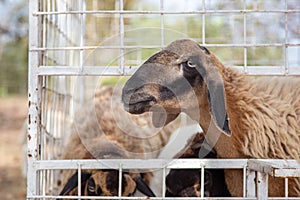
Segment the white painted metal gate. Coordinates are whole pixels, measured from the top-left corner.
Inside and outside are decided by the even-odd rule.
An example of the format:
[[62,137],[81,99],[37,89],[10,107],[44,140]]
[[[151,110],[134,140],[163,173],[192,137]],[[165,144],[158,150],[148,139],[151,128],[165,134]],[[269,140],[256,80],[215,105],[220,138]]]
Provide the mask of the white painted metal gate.
[[[280,160],[249,160],[245,159],[229,160],[214,159],[206,160],[167,160],[163,159],[147,160],[101,160],[101,162],[93,160],[60,160],[67,137],[66,133],[72,121],[74,113],[78,107],[84,103],[89,90],[93,88],[99,76],[118,76],[131,75],[145,59],[175,39],[187,37],[197,40],[201,44],[210,48],[226,64],[233,65],[251,75],[300,75],[300,5],[298,0],[233,0],[229,1],[199,0],[176,1],[172,0],[136,0],[130,8],[130,0],[111,0],[112,8],[106,8],[101,5],[109,1],[93,0],[29,0],[29,17],[30,21],[29,36],[29,86],[28,97],[29,101],[27,199],[58,199],[58,180],[57,175],[60,169],[77,169],[80,174],[82,169],[99,168],[105,168],[107,163],[117,169],[146,168],[161,169],[164,175],[161,179],[163,192],[165,188],[164,181],[166,169],[175,168],[200,168],[203,175],[206,168],[242,169],[244,173],[243,189],[243,197],[229,199],[267,199],[267,174],[277,177],[286,177],[300,176],[300,165],[294,160],[287,162]],[[119,197],[108,198],[110,199],[146,199],[146,197]],[[161,196],[153,199],[164,199],[164,191]],[[265,59],[258,55],[266,53]],[[85,199],[81,195],[74,198]],[[105,197],[95,197],[95,199],[105,199]],[[286,178],[286,197],[288,179]],[[285,197],[275,199],[289,199]],[[222,36],[217,32],[222,32]]]

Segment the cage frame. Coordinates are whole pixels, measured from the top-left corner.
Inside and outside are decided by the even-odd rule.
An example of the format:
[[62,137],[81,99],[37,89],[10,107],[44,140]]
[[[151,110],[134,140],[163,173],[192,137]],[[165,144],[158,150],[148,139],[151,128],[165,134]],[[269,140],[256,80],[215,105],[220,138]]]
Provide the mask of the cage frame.
[[[55,12],[57,11],[43,12],[39,11],[40,5],[39,0],[29,0],[29,19],[30,23],[29,34],[29,53],[28,108],[29,112],[28,119],[28,132],[27,139],[28,145],[27,158],[28,162],[27,183],[27,199],[40,199],[62,198],[61,196],[38,195],[38,188],[37,184],[39,181],[38,173],[40,170],[67,169],[77,169],[80,175],[82,169],[97,168],[101,168],[106,167],[101,162],[106,162],[115,167],[121,174],[123,168],[128,169],[132,167],[141,169],[144,168],[149,168],[149,162],[156,168],[163,169],[164,174],[162,182],[164,183],[165,169],[193,168],[198,167],[204,175],[205,168],[235,168],[243,169],[244,174],[243,187],[243,199],[300,199],[300,198],[287,198],[288,193],[287,188],[288,182],[286,177],[300,177],[300,164],[294,160],[248,159],[184,159],[168,160],[160,159],[138,160],[107,160],[99,162],[95,160],[40,160],[40,151],[39,140],[41,129],[41,107],[42,95],[41,97],[43,83],[42,76],[85,76],[110,75],[114,76],[119,75],[132,75],[138,67],[126,67],[124,64],[124,57],[121,61],[120,66],[112,66],[107,70],[106,66],[84,66],[83,61],[83,51],[88,49],[105,48],[129,49],[148,48],[160,48],[164,46],[164,38],[162,37],[161,45],[147,46],[125,46],[121,39],[121,46],[84,46],[82,37],[79,46],[69,47],[48,48],[42,47],[42,37],[40,29],[42,29],[40,16],[46,15],[69,14],[79,14],[83,18],[88,14],[120,14],[120,34],[124,33],[124,14],[146,14],[161,15],[162,19],[161,23],[162,33],[164,29],[163,16],[167,14],[197,14],[202,15],[203,24],[205,24],[205,15],[212,13],[242,13],[244,18],[244,30],[247,28],[245,22],[247,13],[256,12],[268,13],[273,12],[285,14],[285,21],[288,13],[299,13],[300,10],[288,10],[286,5],[286,10],[248,10],[244,8],[243,10],[235,10],[215,11],[205,10],[205,0],[202,0],[203,8],[201,11],[189,11],[179,12],[165,11],[162,5],[165,0],[160,0],[160,11],[129,11],[123,10],[123,0],[119,0],[120,4],[120,10],[110,11],[88,11],[84,10],[78,11]],[[285,43],[259,44],[247,44],[246,39],[245,30],[244,32],[244,44],[207,44],[205,41],[205,25],[202,30],[202,45],[209,47],[240,47],[244,48],[244,66],[236,67],[240,70],[243,70],[250,75],[300,75],[300,70],[289,67],[287,62],[288,52],[288,47],[293,46],[300,46],[300,43],[294,44],[288,43],[287,36],[287,24],[285,27]],[[285,47],[284,55],[285,59],[285,65],[273,67],[266,70],[264,66],[252,68],[247,65],[247,47],[269,47],[267,46]],[[50,66],[41,65],[41,53],[45,51],[70,50],[69,49],[80,51],[80,61],[78,65],[71,67],[58,65]],[[285,177],[285,188],[286,197],[280,198],[269,198],[267,193],[268,185],[268,175],[276,177]],[[121,186],[119,186],[119,197],[109,197],[109,199],[147,199],[140,197],[121,197]],[[204,192],[202,188],[201,193],[201,198],[195,199],[204,199]],[[170,199],[163,196],[162,197],[150,199]],[[79,195],[74,198],[85,199],[79,196],[81,192],[79,188]],[[107,197],[95,197],[95,199],[107,199]],[[202,176],[201,183],[204,183],[204,176]],[[227,198],[225,199],[242,199],[241,198]],[[83,29],[81,29],[81,35],[83,35]],[[165,191],[165,183],[162,190]],[[187,199],[185,198],[175,198],[178,199]],[[122,181],[120,177],[119,184]],[[64,198],[73,198],[72,196]]]

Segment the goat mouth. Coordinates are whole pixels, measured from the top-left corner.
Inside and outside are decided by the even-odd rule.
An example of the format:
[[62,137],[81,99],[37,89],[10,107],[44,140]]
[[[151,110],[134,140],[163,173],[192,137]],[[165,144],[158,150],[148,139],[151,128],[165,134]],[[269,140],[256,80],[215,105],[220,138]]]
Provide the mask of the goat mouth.
[[136,99],[130,100],[128,104],[124,103],[124,106],[125,110],[132,114],[139,114],[143,113],[147,111],[149,111],[150,108],[157,103],[157,101],[154,96],[149,96],[149,97],[141,99]]
[[[200,194],[200,188],[196,188],[196,185],[194,186],[187,187],[180,191],[178,195],[180,197],[198,197],[202,196]],[[205,193],[206,198],[208,196],[206,195],[210,196],[207,194]]]

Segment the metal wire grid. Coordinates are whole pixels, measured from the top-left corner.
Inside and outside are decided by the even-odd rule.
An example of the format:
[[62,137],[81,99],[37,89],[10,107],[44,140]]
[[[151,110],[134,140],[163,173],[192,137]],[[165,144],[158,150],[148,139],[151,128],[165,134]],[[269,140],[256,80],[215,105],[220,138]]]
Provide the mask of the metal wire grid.
[[[254,199],[291,199],[295,200],[300,199],[300,197],[288,197],[288,177],[300,176],[300,169],[299,163],[293,160],[284,161],[282,160],[264,160],[233,159],[188,159],[168,160],[164,159],[142,160],[131,159],[121,160],[109,160],[74,160],[48,161],[42,161],[36,162],[36,168],[38,172],[44,172],[65,169],[74,169],[78,171],[78,182],[81,183],[81,171],[85,169],[107,169],[107,165],[111,167],[110,169],[118,169],[120,174],[121,174],[124,169],[149,169],[149,163],[151,163],[151,169],[161,169],[163,174],[161,178],[162,184],[161,183],[162,191],[166,190],[164,182],[167,170],[172,169],[194,169],[198,168],[201,172],[201,185],[204,185],[204,170],[212,168],[215,169],[238,169],[243,170],[243,195],[242,197],[214,197],[204,198],[204,188],[201,188],[201,198],[184,197],[172,198],[165,197],[163,192],[160,196],[150,199],[243,199],[247,200]],[[122,185],[122,176],[119,176],[119,195],[112,197],[97,196],[93,197],[89,196],[90,197],[81,196],[82,192],[80,187],[78,187],[78,196],[59,196],[52,193],[47,195],[45,193],[38,195],[28,197],[28,198],[37,199],[41,198],[46,199],[61,199],[59,198],[68,199],[92,199],[147,199],[147,197],[121,197]],[[268,198],[268,175],[272,175],[274,177],[285,177],[285,197]],[[44,176],[43,179],[48,178]]]
[[[157,0],[157,10],[143,10],[140,0],[136,10],[124,10],[124,0],[115,1],[116,10],[100,10],[93,6],[91,10],[86,10],[89,3],[96,4],[95,1],[74,0],[70,1],[66,0],[46,0],[40,1],[30,0],[30,14],[29,99],[29,124],[28,147],[28,188],[27,193],[28,199],[47,199],[55,198],[58,192],[57,183],[57,169],[77,169],[80,174],[82,169],[89,168],[99,168],[104,167],[97,161],[58,161],[64,146],[64,141],[67,137],[66,131],[71,122],[74,109],[76,103],[81,104],[85,101],[79,97],[84,97],[84,81],[77,77],[69,76],[96,75],[130,75],[137,69],[137,65],[143,61],[142,50],[149,49],[155,51],[162,48],[168,43],[166,17],[171,16],[199,16],[201,20],[201,38],[194,38],[205,46],[216,49],[241,48],[243,53],[243,66],[235,66],[249,74],[270,75],[291,75],[300,74],[299,66],[289,66],[289,48],[300,46],[299,42],[289,42],[288,15],[293,14],[300,14],[300,9],[288,9],[288,0],[286,0],[284,9],[254,9],[250,10],[246,8],[247,0],[241,1],[242,8],[234,10],[207,9],[208,1],[202,0],[202,9],[190,11],[186,10],[174,11],[165,8],[165,0]],[[270,13],[281,14],[285,17],[284,42],[271,43],[248,43],[247,38],[247,17],[253,13]],[[243,35],[242,43],[229,43],[225,44],[215,43],[207,43],[206,26],[206,19],[213,14],[229,15],[238,14],[242,15],[243,21]],[[126,27],[125,18],[136,18],[140,16],[154,16],[160,21],[158,41],[147,45],[143,43],[133,42],[125,37]],[[117,40],[113,42],[102,42],[100,45],[89,41],[85,36],[86,32],[86,20],[95,16],[102,17],[113,16],[115,20],[115,32]],[[249,66],[247,62],[249,48],[262,48],[264,47],[276,47],[283,48],[284,62],[282,66]],[[89,57],[89,51],[111,52],[113,56],[117,58],[115,62],[109,60],[91,65],[86,61]],[[256,199],[260,197],[246,197],[246,160],[236,160],[231,162],[230,167],[243,169],[244,173],[244,199]],[[212,160],[208,162],[204,161],[200,165],[198,160],[196,165],[191,161],[185,161],[189,167],[197,167],[201,169],[203,174],[206,167],[210,167],[209,163],[220,162],[220,160]],[[130,168],[130,161],[122,161],[122,167],[119,160],[115,161],[116,168],[120,170]],[[155,160],[151,161],[142,161],[140,166],[136,166],[136,160],[133,165],[137,168],[145,166],[149,167],[149,162],[155,168]],[[162,169],[165,176],[165,160],[157,161],[161,164],[158,168]],[[128,52],[136,51],[136,56],[129,62],[131,56],[127,57]],[[72,89],[77,81],[81,82],[75,93]],[[185,168],[181,161],[177,166],[174,160],[174,168]],[[162,178],[162,191],[166,190]],[[120,197],[112,197],[108,199],[120,199]],[[94,199],[105,199],[105,197],[98,197]],[[265,195],[264,191],[257,194]],[[267,177],[261,174],[262,179]],[[135,197],[121,198],[130,199]],[[202,188],[201,195],[204,196]],[[223,161],[222,166],[226,167]],[[182,37],[181,33],[177,37]],[[172,168],[172,164],[167,167]],[[183,33],[188,36],[187,32]]]
[[[54,53],[55,52],[71,52],[79,54],[78,59],[79,63],[71,68],[56,63],[39,65],[39,73],[42,75],[61,75],[65,74],[72,75],[130,75],[135,71],[126,64],[126,50],[154,49],[161,48],[167,44],[166,31],[167,26],[165,21],[170,17],[183,16],[181,17],[197,16],[202,23],[200,32],[202,32],[201,38],[194,38],[205,46],[218,49],[223,48],[232,48],[243,49],[243,65],[236,67],[250,74],[272,74],[276,75],[299,74],[299,66],[289,66],[289,49],[300,46],[299,39],[295,42],[290,39],[289,23],[288,20],[291,16],[297,17],[300,12],[298,8],[292,9],[288,9],[289,1],[285,1],[284,8],[270,9],[247,9],[249,1],[245,0],[240,3],[242,8],[233,10],[211,9],[206,8],[209,3],[204,0],[202,0],[201,9],[195,10],[185,10],[175,11],[165,10],[164,4],[168,1],[159,0],[159,10],[124,10],[124,1],[116,1],[116,10],[95,10],[93,9],[87,10],[83,3],[79,3],[79,7],[61,9],[53,6],[32,13],[33,17],[42,18],[57,26],[62,23],[68,22],[68,18],[74,18],[72,27],[77,27],[80,29],[75,33],[79,34],[78,38],[80,42],[76,44],[72,41],[68,46],[63,43],[55,44],[45,44],[32,48],[31,51]],[[284,40],[274,42],[256,43],[249,41],[248,19],[253,14],[277,14],[284,18]],[[218,43],[207,42],[207,19],[213,16],[219,15],[227,16],[234,15],[238,15],[242,18],[243,30],[236,30],[242,33],[242,38],[240,42],[230,42],[222,44]],[[127,29],[124,20],[133,18],[144,17],[143,16],[157,18],[160,22],[159,31],[160,33],[158,41],[155,45],[131,44],[127,42],[126,33]],[[117,36],[118,42],[113,44],[104,44],[90,43],[94,45],[88,45],[84,44],[85,37],[84,36],[86,27],[85,20],[92,17],[111,17],[118,21]],[[275,47],[282,48],[284,56],[282,65],[272,66],[249,66],[247,62],[250,48],[265,48],[269,47]],[[86,65],[84,55],[89,51],[102,50],[112,49],[119,50],[119,62],[115,65],[107,69],[107,63],[99,63],[92,66]],[[62,35],[67,35],[62,28],[56,29],[62,32]],[[51,38],[47,36],[42,39],[48,39]],[[189,34],[183,33],[187,36]],[[141,59],[140,61],[136,63],[141,63]]]

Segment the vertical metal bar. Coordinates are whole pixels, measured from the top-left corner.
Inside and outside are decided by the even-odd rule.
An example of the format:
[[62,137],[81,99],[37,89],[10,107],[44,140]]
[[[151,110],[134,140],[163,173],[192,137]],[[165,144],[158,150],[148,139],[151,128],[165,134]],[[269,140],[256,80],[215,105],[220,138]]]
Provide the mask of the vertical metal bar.
[[[85,101],[85,78],[82,76],[78,77],[77,78],[78,90],[79,90],[77,94],[79,99],[80,105],[83,105]],[[84,43],[85,27],[85,19],[86,15],[85,14],[81,14],[80,16],[80,20],[79,21],[81,29],[79,39],[80,37],[80,47],[84,47]],[[84,50],[81,49],[79,52],[80,59],[79,62],[81,68],[81,72],[83,70],[84,60]],[[80,8],[82,12],[86,10],[86,4],[85,0],[81,1],[78,1],[78,2],[76,6]],[[76,38],[75,39],[76,41]]]
[[246,188],[247,186],[246,195],[248,197],[255,197],[256,195],[256,182],[255,184],[256,175],[255,171],[249,170],[247,170],[247,181]]
[[81,197],[81,191],[82,193],[81,188],[81,165],[82,164],[78,163],[78,187],[77,185],[78,189],[77,187],[78,191],[78,197]]
[[204,169],[205,170],[204,166],[201,166],[201,186],[200,197],[203,198],[204,198],[204,190],[205,184],[204,180],[205,176],[204,178],[205,175],[204,171],[205,173]]
[[[85,27],[85,22],[84,24],[85,18],[85,14],[80,14],[80,47],[82,48],[84,47],[84,43]],[[84,59],[84,50],[81,49],[80,52],[80,63],[81,71],[83,71]],[[86,11],[85,10],[85,1],[83,1],[85,0],[81,1],[80,7],[82,12]]]
[[268,197],[268,175],[264,173],[260,172],[257,172],[256,182],[257,186],[257,196],[258,200],[266,200]]
[[[165,28],[164,21],[164,15],[165,14],[161,13],[161,18],[160,20],[161,24],[160,22],[161,34],[161,48],[165,47],[164,46],[165,41],[164,36],[164,26]],[[160,0],[160,12],[163,12],[164,10],[164,0]]]
[[[285,40],[284,55],[285,66],[284,67],[284,73],[285,75],[289,74],[289,64],[288,59],[289,61],[288,54],[288,45],[287,47],[288,41],[288,14],[286,11],[285,16]],[[288,8],[287,4],[287,0],[285,0],[285,10],[289,9]]]
[[[48,34],[47,31],[49,30],[47,24],[46,22],[45,24],[45,21],[47,17],[48,16],[45,15],[41,16],[43,25],[42,23],[42,27],[43,26],[41,31],[43,35],[42,36],[42,47],[47,47],[47,41],[46,39]],[[47,11],[46,7],[46,3],[45,1],[47,0],[44,0],[42,3],[42,9],[43,11]],[[44,56],[43,59],[42,63],[43,61],[43,63],[47,63],[46,60],[47,56]],[[43,53],[47,54],[47,50],[46,52]]]
[[205,23],[205,10],[206,12],[205,0],[202,0],[202,12],[203,10],[202,19],[202,45],[205,45],[206,41],[206,37],[205,33],[206,35],[205,26],[206,26]]
[[118,192],[118,197],[121,197],[122,195],[122,164],[120,164],[119,167],[119,177]]
[[40,193],[44,196],[46,195],[47,183],[47,171],[45,170],[41,170],[38,172],[42,174],[40,176],[41,178],[40,183],[43,184],[39,186],[42,187],[42,192]]
[[243,169],[243,197],[246,197],[246,188],[247,184],[246,186],[247,176],[246,178],[247,174],[247,166],[244,166]]
[[[246,2],[247,1],[243,0],[243,11],[244,9],[243,16],[243,42],[245,46],[247,43],[247,26],[246,11],[245,13],[246,9]],[[243,58],[244,56],[244,72],[247,73],[248,73],[247,62],[247,47],[244,47],[243,51],[244,55]]]
[[[38,52],[33,51],[29,51],[29,55],[28,84],[28,101],[29,103],[28,128],[27,145],[28,143],[27,160],[28,167],[27,172],[27,195],[32,196],[37,195],[37,182],[38,178],[34,163],[39,158],[38,139],[38,134],[40,134],[39,123],[40,123],[39,112],[40,106],[39,102],[40,94],[40,89],[39,85],[40,81],[38,76],[39,56]],[[33,16],[33,13],[38,12],[39,8],[40,2],[35,0],[29,0],[29,49],[35,48],[39,47],[40,38],[39,29],[40,25],[38,16]]]
[[166,186],[165,180],[166,182],[166,167],[165,167],[161,170],[163,170],[162,181],[162,197],[164,200],[165,196]]
[[288,197],[288,178],[285,178],[285,197]]
[[41,152],[41,159],[45,159],[46,155],[46,139],[45,132],[47,117],[47,102],[48,93],[45,89],[47,86],[47,77],[44,77],[43,80],[42,91],[42,95],[41,118],[41,123],[42,127],[41,132]]
[[[55,127],[54,124],[55,118],[54,120],[55,104],[55,95],[56,95],[54,91],[52,91],[50,96],[49,121],[49,128],[47,136],[48,138],[48,144],[49,146],[47,151],[48,159],[52,159],[52,155],[51,155],[53,147],[53,136]],[[55,89],[55,84],[54,86],[55,78],[56,77],[51,77],[50,81],[51,83],[50,89],[52,90]]]
[[123,75],[125,71],[125,59],[124,55],[125,57],[124,50],[124,16],[121,12],[125,9],[124,8],[123,0],[119,0],[120,19],[120,31],[119,29],[120,33],[120,63],[121,66],[120,71],[122,75]]

